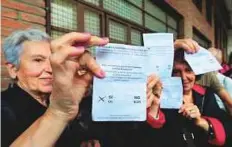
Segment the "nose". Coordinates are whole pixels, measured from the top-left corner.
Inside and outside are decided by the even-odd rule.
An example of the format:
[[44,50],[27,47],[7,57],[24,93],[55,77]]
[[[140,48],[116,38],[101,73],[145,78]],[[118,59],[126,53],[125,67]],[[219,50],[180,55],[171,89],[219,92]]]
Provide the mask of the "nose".
[[49,60],[48,59],[45,65],[45,68],[44,68],[47,73],[52,74],[52,70],[51,65]]
[[185,72],[181,72],[181,77],[183,82],[187,80],[187,76]]

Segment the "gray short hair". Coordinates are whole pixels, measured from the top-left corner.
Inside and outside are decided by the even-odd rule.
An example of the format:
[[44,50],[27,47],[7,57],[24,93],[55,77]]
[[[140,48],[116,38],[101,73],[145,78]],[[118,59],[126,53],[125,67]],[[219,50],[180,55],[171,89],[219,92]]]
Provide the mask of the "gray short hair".
[[46,41],[50,42],[50,38],[49,35],[44,32],[41,31],[36,29],[29,29],[25,30],[21,30],[14,32],[4,40],[3,46],[3,50],[5,58],[7,62],[12,64],[16,66],[17,68],[19,67],[20,59],[20,55],[23,49],[22,46],[25,41]]

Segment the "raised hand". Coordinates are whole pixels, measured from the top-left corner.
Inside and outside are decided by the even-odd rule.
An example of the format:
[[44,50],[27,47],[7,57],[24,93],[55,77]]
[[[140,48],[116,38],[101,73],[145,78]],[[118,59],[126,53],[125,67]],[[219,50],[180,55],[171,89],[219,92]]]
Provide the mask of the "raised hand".
[[191,119],[200,119],[201,115],[201,114],[197,106],[192,103],[185,103],[187,104],[183,104],[179,110],[179,113],[182,113],[183,116],[188,118]]
[[151,109],[150,110],[150,112],[152,116],[156,116],[159,110],[160,100],[160,98],[162,90],[162,84],[159,78],[155,75],[151,75],[148,77],[147,84],[147,108]]
[[174,43],[174,48],[177,49],[184,49],[184,51],[186,51],[188,53],[196,53],[200,48],[199,44],[195,41],[191,39],[177,39]]
[[[79,104],[84,96],[85,93],[89,86],[93,76],[94,75],[100,78],[104,78],[105,74],[100,67],[96,62],[89,52],[85,51],[87,47],[97,45],[105,45],[110,41],[106,38],[101,38],[94,36],[89,35],[91,34],[73,32],[68,34],[67,34],[60,38],[51,42],[51,46],[52,54],[50,60],[53,72],[54,81],[53,82],[53,90],[50,99],[50,105],[48,109],[60,117],[63,117],[69,121],[75,118],[79,110]],[[84,71],[83,70],[87,71],[84,74],[80,74],[80,71]]]

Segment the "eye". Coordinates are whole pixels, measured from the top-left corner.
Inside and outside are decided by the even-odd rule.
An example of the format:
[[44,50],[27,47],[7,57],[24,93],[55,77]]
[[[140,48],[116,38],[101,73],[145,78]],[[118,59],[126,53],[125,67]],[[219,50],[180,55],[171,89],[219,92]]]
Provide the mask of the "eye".
[[43,61],[44,60],[40,58],[37,58],[33,59],[33,61],[38,62],[38,63]]
[[186,72],[190,72],[188,73],[192,72],[192,69],[191,68],[187,68],[186,71]]
[[175,76],[177,76],[179,74],[179,70],[173,69],[172,75],[173,74]]

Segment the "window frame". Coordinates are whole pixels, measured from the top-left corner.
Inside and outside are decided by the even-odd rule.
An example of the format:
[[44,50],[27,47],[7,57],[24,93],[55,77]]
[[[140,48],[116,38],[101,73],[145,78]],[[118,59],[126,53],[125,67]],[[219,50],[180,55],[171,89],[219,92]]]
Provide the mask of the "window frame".
[[85,10],[88,10],[94,12],[98,14],[100,18],[100,36],[103,37],[105,36],[105,28],[104,30],[105,26],[105,22],[104,24],[105,20],[104,13],[91,7],[81,4],[80,5],[80,9],[78,8],[79,9],[81,14],[82,14],[80,20],[79,19],[80,24],[79,25],[81,26],[79,30],[82,32],[86,31],[85,30],[85,26],[83,25],[85,25],[84,20],[85,22],[84,18],[84,14]]
[[[167,2],[165,5],[164,3],[160,5],[160,3],[155,1],[151,2],[158,7],[163,11],[165,12],[165,18],[166,22],[165,22],[145,11],[145,4],[144,0],[143,0],[141,8],[133,3],[127,0],[124,1],[126,1],[130,4],[139,9],[142,11],[142,25],[140,25],[128,19],[122,17],[118,15],[103,8],[103,0],[100,0],[100,2],[99,6],[90,3],[83,0],[71,0],[76,4],[77,8],[77,21],[78,28],[77,26],[77,31],[84,32],[84,10],[87,9],[90,11],[98,13],[101,19],[100,22],[100,33],[102,37],[107,36],[109,36],[108,27],[109,23],[107,19],[108,19],[109,16],[114,19],[116,19],[116,22],[120,22],[127,25],[128,26],[127,37],[127,43],[131,43],[131,32],[130,28],[134,28],[135,30],[139,30],[143,33],[147,33],[156,32],[146,27],[145,26],[145,15],[147,14],[159,21],[165,26],[165,32],[168,32],[168,28],[170,28],[176,31],[178,38],[180,35],[180,28],[179,28],[181,20],[183,17],[176,11],[172,8],[172,10],[170,10],[170,6],[168,6]],[[46,0],[47,12],[47,21],[48,23],[46,27],[47,31],[50,35],[52,30],[64,32],[66,33],[71,31],[73,30],[69,30],[62,28],[57,28],[51,25],[51,6],[52,0]],[[173,26],[169,25],[168,22],[168,17],[169,17],[173,18],[176,22],[177,24],[177,28],[173,28]]]
[[206,0],[206,16],[207,22],[211,25],[212,25],[213,15],[213,1],[211,0]]
[[[207,43],[207,46],[202,45],[201,42],[198,41],[199,45],[200,45],[205,48],[208,49],[210,46],[211,48],[212,43],[208,38],[204,36],[201,32],[194,27],[193,28],[193,36],[195,35],[196,36],[202,40],[206,43]],[[195,39],[193,37],[191,38]]]

